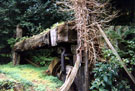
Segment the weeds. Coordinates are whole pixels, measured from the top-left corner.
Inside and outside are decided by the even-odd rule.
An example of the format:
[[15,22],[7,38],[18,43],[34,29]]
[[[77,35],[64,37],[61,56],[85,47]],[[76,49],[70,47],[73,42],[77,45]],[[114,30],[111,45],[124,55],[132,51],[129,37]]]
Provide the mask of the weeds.
[[0,73],[6,74],[5,75],[9,78],[15,80],[15,81],[20,83],[25,87],[23,88],[27,88],[27,90],[28,91],[32,91],[28,89],[29,87],[33,87],[35,91],[46,91],[46,87],[55,91],[56,89],[57,88],[61,86],[62,84],[62,82],[56,77],[45,75],[43,75],[43,71],[47,70],[47,67],[43,67],[37,68],[31,65],[24,65],[12,66],[12,64],[11,63],[4,65],[0,65]]

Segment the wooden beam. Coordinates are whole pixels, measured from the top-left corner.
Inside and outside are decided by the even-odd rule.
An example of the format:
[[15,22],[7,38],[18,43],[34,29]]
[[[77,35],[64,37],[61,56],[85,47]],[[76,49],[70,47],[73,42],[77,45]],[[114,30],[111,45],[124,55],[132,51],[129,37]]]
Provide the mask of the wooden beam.
[[73,43],[77,42],[77,32],[74,26],[75,24],[75,22],[73,21],[69,22],[67,22],[62,25],[60,25],[57,29],[57,43],[65,42],[68,43]]
[[55,28],[51,30],[50,33],[51,45],[52,46],[57,46],[57,41],[56,43],[57,39],[57,28]]
[[14,51],[19,52],[28,51],[26,50],[31,50],[42,47],[47,46],[51,45],[50,44],[50,43],[49,39],[50,41],[49,34],[50,34],[48,30],[46,33],[46,31],[38,35],[36,35],[32,37],[28,38],[16,43],[14,46]]
[[40,66],[34,63],[30,60],[29,59],[25,59],[26,61],[36,67],[40,67]]
[[89,91],[89,75],[88,62],[88,58],[87,49],[84,54],[84,56],[85,60],[84,58],[85,63],[85,67],[84,71],[85,79],[84,91]]
[[60,43],[73,43],[77,42],[77,32],[73,26],[74,23],[70,22],[66,22],[68,23],[65,23],[56,27],[56,28],[48,30],[50,31],[45,31],[40,34],[33,36],[29,38],[28,38],[16,43],[14,46],[14,51],[19,52],[21,52],[31,50],[38,48],[45,47],[45,46],[50,47],[56,46]]
[[18,65],[20,62],[20,54],[16,52],[13,51],[12,56],[13,54],[13,65]]

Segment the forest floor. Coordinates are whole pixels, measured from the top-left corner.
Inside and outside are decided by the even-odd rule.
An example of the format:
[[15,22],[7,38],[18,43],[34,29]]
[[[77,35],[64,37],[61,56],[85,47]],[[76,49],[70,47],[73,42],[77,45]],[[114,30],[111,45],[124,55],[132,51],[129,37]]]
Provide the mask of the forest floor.
[[[28,64],[24,65],[14,66],[10,63],[5,65],[0,65],[0,84],[0,91],[13,91],[13,87],[14,87],[13,83],[18,83],[22,84],[25,89],[24,91],[56,91],[58,87],[59,88],[62,84],[62,82],[61,81],[56,78],[58,77],[49,76],[44,73],[45,69],[46,71],[48,67],[43,67],[37,68],[33,66]],[[9,89],[7,90],[1,90],[2,89],[3,89],[2,86],[5,86],[3,85],[8,84],[8,87],[6,86],[6,89]]]

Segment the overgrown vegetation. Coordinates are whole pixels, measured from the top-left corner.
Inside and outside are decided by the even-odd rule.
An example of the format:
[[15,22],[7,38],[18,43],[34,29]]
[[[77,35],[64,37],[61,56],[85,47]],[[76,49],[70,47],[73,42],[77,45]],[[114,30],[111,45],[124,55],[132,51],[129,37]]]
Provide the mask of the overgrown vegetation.
[[15,81],[11,80],[0,80],[0,91],[5,91],[9,89],[13,89],[13,88],[15,85]]
[[[8,81],[9,86],[13,87],[13,82],[17,82],[22,84],[26,90],[27,91],[31,91],[31,89],[34,89],[34,91],[45,91],[50,89],[51,91],[51,89],[55,91],[56,89],[62,85],[62,82],[56,77],[51,76],[43,75],[43,70],[44,72],[47,68],[47,66],[45,67],[37,68],[33,66],[29,65],[23,65],[17,66],[15,67],[10,64],[6,64],[8,65],[0,65],[0,74],[4,74],[9,78],[7,79],[11,79],[11,81]],[[8,82],[6,81],[4,81],[4,80],[0,82],[0,84],[4,84]],[[11,82],[11,86],[10,84]]]
[[54,49],[39,49],[41,50],[36,50],[27,52],[25,53],[26,57],[27,58],[34,62],[35,63],[41,66],[44,66],[49,65],[51,61],[53,61],[56,55],[56,53]]
[[[0,39],[1,37],[0,44],[0,61],[6,62],[6,60],[2,58],[11,58],[11,52],[13,45],[17,42],[21,40],[25,40],[31,36],[42,33],[44,31],[46,31],[57,26],[64,23],[60,21],[64,21],[73,19],[72,15],[73,13],[72,11],[68,12],[64,11],[63,13],[58,10],[62,7],[70,10],[69,7],[64,6],[62,3],[55,3],[61,0],[0,0]],[[27,52],[24,56],[29,59],[33,62],[41,66],[40,68],[36,68],[30,65],[22,65],[14,67],[10,64],[4,65],[0,65],[0,74],[3,74],[9,79],[3,80],[0,79],[0,91],[3,91],[9,89],[13,89],[16,82],[22,84],[27,91],[38,91],[55,90],[62,85],[62,82],[57,79],[57,77],[49,76],[45,74],[43,76],[43,72],[47,69],[48,64],[54,59],[52,56],[57,56],[54,50],[39,50]],[[92,72],[94,74],[93,77],[94,79],[91,81],[89,89],[92,91],[135,91],[135,88],[124,70],[116,58],[112,53],[113,52],[107,48],[103,48],[103,56],[105,60],[104,62],[96,62],[95,67]],[[119,53],[127,67],[130,72],[135,76],[135,27],[131,26],[113,26],[107,30],[106,29],[106,33],[113,44]],[[103,4],[99,4],[98,1],[102,1],[105,2],[109,0],[93,0],[93,4],[86,4],[86,6],[89,6],[88,15],[85,11],[81,13],[83,10],[83,8],[77,9],[76,16],[78,22],[82,21],[82,25],[78,25],[78,29],[79,27],[81,31],[83,26],[84,30],[88,30],[82,37],[81,33],[80,41],[84,41],[81,44],[82,48],[79,50],[82,50],[86,41],[82,40],[89,38],[90,42],[92,38],[97,38],[98,33],[92,31],[97,29],[94,23],[101,20],[101,26],[102,22],[106,22],[111,21],[110,16],[113,12],[108,12],[110,6],[107,6],[105,10],[102,8]],[[20,25],[23,30],[23,36],[25,37],[19,38],[15,38],[16,25]],[[87,46],[88,47],[91,45],[95,50],[88,53],[92,58],[92,55],[96,53],[96,46],[95,48],[91,41]],[[85,21],[88,22],[88,26],[84,27]],[[82,19],[87,16],[90,16],[89,20],[87,19]],[[95,10],[96,13],[89,12],[89,10]],[[95,59],[92,63],[95,63],[96,59],[95,55],[94,55]],[[126,12],[125,14],[134,13],[129,11],[128,13]],[[106,16],[109,13],[109,17],[107,19]],[[94,37],[90,36],[93,32]],[[90,29],[85,29],[86,27]],[[82,31],[82,35],[83,33],[85,31]],[[87,52],[89,50],[84,50]],[[53,27],[50,26],[53,25]],[[64,0],[67,1],[69,0]],[[7,59],[10,60],[12,59]]]
[[[1,54],[9,55],[11,52],[11,51],[13,44],[19,39],[15,39],[15,36],[16,26],[19,25],[22,27],[23,31],[23,36],[25,36],[24,38],[28,36],[33,36],[31,35],[37,34],[43,31],[45,30],[43,29],[49,28],[55,23],[63,21],[70,20],[71,16],[70,13],[64,12],[60,12],[59,9],[62,6],[57,5],[56,2],[60,0],[45,0],[47,1],[41,0],[1,0],[0,3],[0,26],[0,39],[1,37],[0,44],[0,59],[1,61],[4,60],[2,56],[1,58]],[[12,59],[7,59],[10,60]]]
[[[103,49],[104,60],[105,58],[106,62],[97,62],[93,71],[95,80],[91,83],[91,85],[90,89],[93,91],[134,91],[135,89],[130,79],[126,74],[125,72],[116,58],[112,53],[111,50],[107,49]],[[135,75],[134,73],[135,63],[135,45],[135,40],[133,36],[134,34],[134,27],[125,26],[119,26],[116,31],[112,30],[116,28],[111,28],[107,31],[107,35],[108,33],[110,39],[115,46],[120,55],[123,59],[123,61],[127,66],[129,71],[134,75]]]
[[[14,44],[20,41],[22,41],[31,37],[31,36],[24,36],[20,38],[11,38],[7,40],[7,41],[11,48],[13,48]],[[36,35],[31,35],[34,36],[35,36],[39,34],[42,34],[51,30],[52,29],[57,28],[59,26],[64,24],[64,22],[59,22],[58,24],[58,22],[54,24],[49,28],[43,29],[42,32],[38,33],[34,34]]]
[[93,91],[95,90],[96,91],[132,91],[131,88],[130,83],[128,78],[123,76],[124,72],[125,73],[122,68],[120,64],[116,58],[112,53],[111,50],[106,50],[108,49],[104,50],[104,55],[106,59],[107,62],[100,62],[95,64],[95,67],[93,71],[95,80],[92,83],[92,85],[90,89]]

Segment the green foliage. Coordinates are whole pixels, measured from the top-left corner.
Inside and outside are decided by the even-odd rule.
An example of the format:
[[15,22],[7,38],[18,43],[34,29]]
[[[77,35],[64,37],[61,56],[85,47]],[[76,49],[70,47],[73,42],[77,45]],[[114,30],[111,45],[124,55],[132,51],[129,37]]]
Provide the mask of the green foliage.
[[12,89],[14,87],[15,83],[15,81],[11,80],[0,80],[0,91],[2,90],[3,91],[10,89]]
[[95,67],[93,71],[95,80],[92,83],[90,89],[93,91],[121,91],[125,90],[128,91],[132,91],[129,83],[127,78],[126,77],[122,77],[124,76],[120,73],[121,72],[119,71],[124,72],[120,70],[123,70],[120,64],[116,58],[112,53],[111,50],[104,50],[104,55],[106,59],[106,60],[110,61],[108,63],[106,62],[99,62],[95,64]]
[[128,50],[120,50],[121,57],[122,55],[125,59],[126,57],[126,60],[130,60],[125,62],[128,63],[132,64],[130,65],[135,65],[135,54],[134,56],[135,52],[135,41],[129,40],[123,41],[125,44],[125,48]]
[[10,72],[12,71],[6,72],[7,71],[2,71],[0,72],[9,76],[9,77],[15,80],[16,78],[18,82],[19,81],[22,85],[23,84],[24,87],[26,88],[33,85],[32,82],[28,81],[28,80],[23,78],[17,73],[15,72],[17,71]]
[[7,41],[11,48],[13,48],[13,47],[15,43],[26,39],[30,37],[26,36],[23,36],[25,37],[17,38],[9,38]]
[[24,54],[27,56],[25,57],[31,60],[35,63],[41,66],[49,65],[52,60],[54,60],[55,56],[54,58],[55,55],[51,54],[56,50],[52,49],[42,49],[38,50],[30,51]]
[[[31,36],[39,33],[43,31],[44,31],[44,29],[48,28],[55,23],[62,21],[65,21],[70,19],[70,13],[64,12],[60,12],[59,9],[62,6],[57,5],[56,2],[60,0],[57,0],[22,0],[0,0],[0,26],[0,39],[1,37],[0,44],[0,54],[5,53],[5,51],[6,50],[8,50],[6,53],[11,53],[11,48],[16,41],[18,39],[14,39],[15,37],[16,27],[18,24],[22,27],[23,31],[23,35],[26,36]],[[4,49],[4,53],[3,51]]]
[[[118,60],[116,58],[112,53],[112,51],[107,49],[103,49],[104,60],[105,58],[106,62],[97,62],[93,71],[94,75],[94,79],[95,78],[91,85],[90,89],[93,91],[135,91],[132,89],[134,89],[133,85],[130,81],[130,79],[127,75],[123,68],[120,64]],[[114,31],[113,28],[111,28],[108,30],[106,32],[109,38],[119,53],[123,60],[123,61],[128,68],[128,72],[129,70],[134,76],[135,58],[135,41],[134,34],[135,34],[134,30],[135,28],[131,26],[129,27],[125,26],[121,26]]]
[[59,0],[49,0],[45,1],[41,0],[18,0],[20,1],[12,0],[2,0],[0,3],[0,15],[3,17],[0,17],[1,21],[1,30],[5,30],[4,31],[3,33],[8,34],[10,29],[11,32],[10,33],[14,32],[16,25],[20,24],[24,29],[26,32],[26,30],[28,31],[27,34],[29,33],[31,35],[36,34],[40,32],[44,29],[49,27],[53,24],[57,22],[67,20],[69,14],[63,12],[59,12],[58,10],[60,6],[59,6],[55,3]]
[[49,58],[45,56],[36,55],[32,57],[32,60],[36,63],[38,63],[42,66],[46,65],[51,62],[54,58],[50,57]]
[[46,76],[43,78],[50,81],[55,84],[48,84],[49,88],[53,89],[53,90],[60,87],[61,85],[62,87],[63,82],[58,79],[57,77],[51,76]]
[[46,89],[44,85],[42,84],[38,84],[38,85],[35,89],[35,91],[46,91]]
[[18,82],[22,84],[26,90],[27,91],[31,91],[30,87],[31,89],[31,87],[36,91],[46,91],[46,88],[52,89],[53,91],[57,90],[55,89],[62,85],[62,82],[55,77],[46,75],[43,76],[43,71],[47,70],[47,67],[43,67],[37,68],[31,65],[24,65],[12,66],[10,62],[10,64],[2,65],[0,65],[0,73],[4,74],[9,78],[7,79],[12,79],[13,82]]
[[19,39],[15,38],[17,39],[13,38],[8,39],[7,41],[11,48],[12,48],[17,41]]
[[134,56],[135,52],[135,28],[131,26],[123,26],[119,27],[115,32],[113,29],[108,30],[107,33],[109,37],[112,41],[119,53],[122,58],[124,58],[123,60],[126,64],[126,65],[130,67],[129,69],[133,69],[135,67],[133,67],[135,64],[135,54]]

